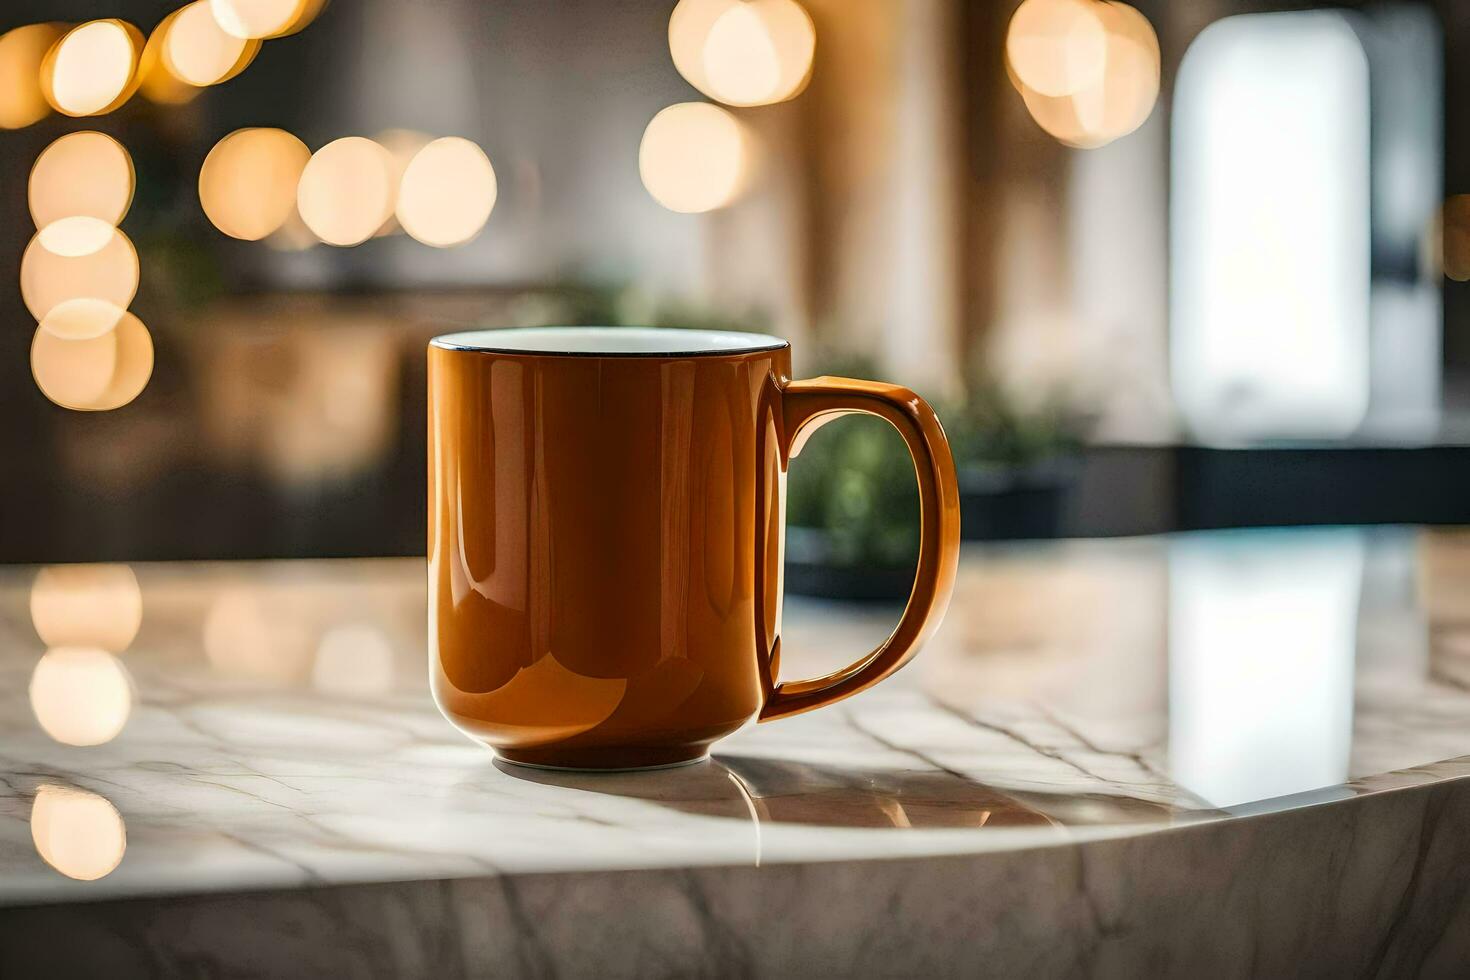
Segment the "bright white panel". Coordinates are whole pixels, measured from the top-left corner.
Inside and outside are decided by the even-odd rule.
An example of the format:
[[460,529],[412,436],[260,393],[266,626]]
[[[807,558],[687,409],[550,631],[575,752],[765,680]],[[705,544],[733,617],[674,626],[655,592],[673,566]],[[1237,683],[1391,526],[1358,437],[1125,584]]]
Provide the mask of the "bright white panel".
[[1313,531],[1236,531],[1202,537],[1182,536],[1169,543],[1169,768],[1173,780],[1215,806],[1227,807],[1339,784],[1347,780],[1351,748],[1357,629],[1365,550],[1362,531],[1330,527]]
[[1173,394],[1189,428],[1204,443],[1237,444],[1268,439],[1332,439],[1350,435],[1364,418],[1369,398],[1370,168],[1368,65],[1362,44],[1342,14],[1325,11],[1239,15],[1212,24],[1192,43],[1180,71],[1173,103],[1171,227],[1171,353]]

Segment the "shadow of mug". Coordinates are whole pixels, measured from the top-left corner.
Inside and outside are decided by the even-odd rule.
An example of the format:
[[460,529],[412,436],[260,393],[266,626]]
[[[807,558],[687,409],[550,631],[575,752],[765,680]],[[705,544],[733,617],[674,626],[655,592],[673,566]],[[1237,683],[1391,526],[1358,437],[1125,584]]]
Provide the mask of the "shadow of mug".
[[853,828],[956,828],[1061,826],[1058,821],[1008,794],[954,774],[938,771],[868,770],[758,757],[723,756],[682,771],[676,780],[661,772],[583,773],[532,769],[495,760],[496,767],[511,777],[535,783],[643,801],[683,813],[768,824]]

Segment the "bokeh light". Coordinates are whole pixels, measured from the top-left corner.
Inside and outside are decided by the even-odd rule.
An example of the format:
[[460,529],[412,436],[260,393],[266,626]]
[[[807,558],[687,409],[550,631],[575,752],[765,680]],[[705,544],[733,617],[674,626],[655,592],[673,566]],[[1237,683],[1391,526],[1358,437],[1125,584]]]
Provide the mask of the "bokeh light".
[[1095,2],[1092,9],[1105,30],[1105,55],[1103,71],[1094,84],[1066,96],[1049,96],[1029,87],[1012,65],[1008,65],[1012,79],[1034,120],[1043,130],[1064,144],[1079,148],[1099,148],[1134,131],[1146,121],[1158,100],[1160,76],[1160,53],[1157,37],[1147,19],[1136,9],[1123,3]]
[[132,683],[123,665],[113,654],[97,647],[58,647],[50,650],[39,660],[33,671],[28,693],[33,712],[41,728],[58,743],[76,746],[94,746],[110,741],[122,731],[130,715],[133,699]]
[[50,113],[51,108],[40,85],[41,68],[46,55],[62,34],[62,30],[54,24],[34,24],[13,29],[0,36],[0,128],[9,129],[21,128],[35,123]]
[[113,225],[94,217],[79,215],[56,220],[38,231],[38,239],[43,247],[54,254],[64,257],[79,257],[96,253],[106,246],[113,236],[115,229]]
[[199,181],[199,200],[210,221],[224,234],[247,241],[260,240],[282,228],[296,211],[297,187],[303,171],[311,155],[305,144],[291,134],[279,129],[254,128],[239,130],[223,138],[211,151],[202,166]]
[[781,69],[774,40],[753,3],[736,3],[724,12],[711,28],[703,49],[704,74],[709,86],[709,94],[723,102],[742,105],[757,104],[768,99],[779,88]]
[[1065,145],[1080,148],[1095,148],[1100,144],[1092,139],[1079,118],[1076,102],[1071,96],[1053,97],[1043,96],[1017,82],[1017,88],[1031,117],[1043,131]]
[[42,90],[53,107],[67,115],[82,116],[106,113],[122,105],[135,91],[139,80],[137,71],[144,42],[141,32],[131,24],[117,19],[93,20],[75,27],[57,42],[44,59],[40,74]]
[[140,91],[143,96],[154,103],[168,105],[179,105],[189,103],[200,93],[201,89],[178,78],[170,68],[164,54],[165,47],[173,25],[185,8],[181,8],[168,14],[154,29],[147,41],[139,65]]
[[639,153],[639,171],[647,191],[664,207],[680,213],[707,212],[730,204],[744,189],[752,162],[752,146],[746,130],[729,112],[708,103],[679,103],[657,113],[644,132]]
[[669,20],[669,45],[675,66],[689,82],[709,97],[734,106],[765,105],[790,99],[802,91],[810,77],[815,49],[815,30],[809,13],[794,0],[680,0]]
[[394,670],[392,645],[380,629],[366,624],[336,626],[326,631],[318,645],[312,670],[312,683],[315,688],[329,694],[353,697],[369,697],[388,693],[392,689]]
[[33,843],[40,857],[49,865],[65,876],[82,881],[97,880],[111,873],[122,861],[126,848],[126,834],[123,819],[111,803],[97,794],[74,788],[47,784],[39,787],[32,806],[30,823]]
[[[388,151],[392,166],[390,180],[393,187],[401,190],[403,175],[415,156],[434,139],[429,135],[412,129],[395,128],[382,131],[371,137]],[[378,229],[374,237],[384,237],[402,233],[402,228],[395,213]]]
[[739,0],[679,0],[670,16],[668,32],[669,48],[674,65],[683,77],[703,93],[708,94],[709,83],[704,69],[704,48],[711,29],[723,14],[736,4]]
[[85,340],[99,337],[114,329],[121,320],[125,311],[104,300],[84,297],[65,301],[56,305],[40,323],[39,328],[62,340]]
[[77,340],[63,338],[39,326],[32,342],[31,361],[33,378],[44,395],[55,404],[68,408],[90,405],[104,397],[117,367],[117,347],[111,332],[96,338]]
[[1097,9],[1097,0],[1025,0],[1012,16],[1007,33],[1006,52],[1008,66],[1021,83],[1038,95],[1049,97],[1068,96],[1099,84],[1107,61],[1107,33]]
[[808,12],[793,0],[757,0],[752,3],[737,4],[722,15],[711,28],[703,50],[704,68],[712,96],[725,103],[740,106],[762,105],[788,100],[801,92],[810,78],[815,48],[815,30]]
[[167,69],[181,81],[199,87],[218,84],[233,77],[249,65],[259,51],[259,40],[245,40],[226,33],[216,19],[208,0],[195,0],[195,2],[181,9],[163,39],[162,60]]
[[300,681],[310,668],[313,650],[309,631],[289,602],[279,596],[251,589],[240,588],[221,591],[206,614],[203,631],[203,643],[206,654],[214,668],[229,676],[279,683]]
[[223,30],[233,36],[244,39],[267,39],[285,36],[299,31],[310,24],[325,6],[325,0],[210,0],[213,15]]
[[34,333],[30,355],[33,378],[44,395],[55,404],[75,411],[110,411],[130,403],[145,389],[153,371],[154,351],[151,336],[141,321],[132,313],[122,312],[115,327],[97,336],[75,339],[59,336],[43,322]]
[[396,210],[398,221],[409,235],[421,243],[437,247],[450,247],[470,241],[482,230],[492,211],[497,197],[497,180],[490,160],[476,143],[459,137],[447,137],[430,142],[416,154],[403,173]]
[[81,131],[65,135],[51,143],[39,156],[30,173],[28,191],[30,211],[36,228],[43,228],[63,218],[89,216],[115,226],[127,215],[134,195],[136,178],[132,160],[126,148],[110,135],[92,131]]
[[394,166],[390,153],[376,142],[362,137],[346,137],[329,143],[314,154],[305,167],[299,183],[297,201],[299,213],[310,230],[322,241],[336,246],[353,246],[371,238],[395,211],[397,189],[393,181]]
[[133,569],[123,564],[77,564],[45,567],[38,572],[30,593],[29,609],[37,635],[48,647],[93,646],[116,653],[126,650],[136,636],[142,622],[143,608],[141,591]]
[[138,256],[130,240],[119,230],[113,229],[108,241],[100,250],[77,256],[58,255],[43,246],[39,232],[31,241],[22,256],[20,279],[22,298],[34,318],[40,323],[58,304],[80,298],[102,300],[126,310],[136,294],[139,282]]
[[1161,58],[1157,37],[1148,20],[1136,9],[1123,3],[1101,3],[1098,10],[1108,34],[1106,66],[1100,83],[1073,95],[1079,122],[1093,141],[1110,142],[1134,131],[1145,122],[1152,111],[1159,93]]

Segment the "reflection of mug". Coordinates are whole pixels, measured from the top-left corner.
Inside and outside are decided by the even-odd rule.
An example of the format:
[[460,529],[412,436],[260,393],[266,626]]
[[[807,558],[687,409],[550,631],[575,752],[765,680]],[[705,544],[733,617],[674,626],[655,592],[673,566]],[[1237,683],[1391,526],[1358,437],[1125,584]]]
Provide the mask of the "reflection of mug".
[[[958,553],[958,502],[951,452],[933,410],[912,392],[892,385],[835,378],[790,382],[790,348],[783,340],[756,334],[654,329],[538,328],[457,333],[435,339],[429,349],[429,633],[432,689],[442,711],[457,726],[513,763],[574,768],[636,768],[677,764],[704,758],[710,744],[756,717],[769,720],[820,706],[865,689],[902,666],[938,624],[952,591]],[[887,642],[849,667],[813,680],[778,682],[784,470],[804,436],[833,417],[856,412],[883,417],[900,431],[916,463],[923,526],[916,580],[903,618]]]

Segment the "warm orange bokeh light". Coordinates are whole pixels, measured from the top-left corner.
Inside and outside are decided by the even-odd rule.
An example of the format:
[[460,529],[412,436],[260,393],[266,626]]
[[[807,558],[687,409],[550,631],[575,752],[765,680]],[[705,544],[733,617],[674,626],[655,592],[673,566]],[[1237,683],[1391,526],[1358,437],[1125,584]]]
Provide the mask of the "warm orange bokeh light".
[[34,319],[41,322],[58,305],[69,300],[81,298],[103,300],[125,310],[132,302],[139,284],[139,264],[137,254],[130,240],[120,230],[114,229],[105,245],[97,251],[82,256],[63,256],[50,251],[42,243],[40,234],[34,237],[22,255],[20,279],[22,297]]
[[1160,84],[1160,51],[1156,35],[1146,18],[1133,7],[1120,3],[1102,3],[1098,9],[1108,33],[1107,63],[1100,83],[1073,96],[1078,119],[1092,141],[1110,142],[1134,131],[1146,121],[1156,103]]
[[38,636],[48,647],[93,646],[116,653],[126,650],[136,636],[141,625],[143,612],[142,594],[136,577],[130,566],[120,564],[76,564],[45,567],[38,572],[30,591],[29,610]]
[[122,318],[124,311],[115,305],[104,300],[89,298],[76,298],[57,304],[39,324],[40,328],[58,338],[65,340],[86,340],[102,336],[115,328]]
[[1017,88],[1031,117],[1043,131],[1065,145],[1077,148],[1095,148],[1101,144],[1092,139],[1080,120],[1074,99],[1070,96],[1054,97],[1043,96],[1017,82]]
[[1047,97],[1068,96],[1100,84],[1107,57],[1107,34],[1098,10],[1098,0],[1025,0],[1013,15],[1007,32],[1006,53],[1008,66],[1017,79],[1034,93]]
[[48,52],[62,34],[62,30],[54,24],[34,24],[13,29],[0,36],[0,128],[15,129],[30,125],[49,115],[51,108],[40,85],[41,67]]
[[312,669],[313,686],[328,694],[353,697],[373,697],[389,693],[393,687],[394,659],[392,645],[381,629],[366,624],[336,626],[326,631],[318,644]]
[[79,257],[94,254],[106,246],[112,238],[115,229],[112,224],[90,216],[79,215],[59,219],[40,229],[37,237],[43,247],[54,254],[64,257]]
[[372,237],[394,212],[397,190],[393,182],[394,166],[391,156],[385,148],[373,141],[362,137],[346,137],[330,143],[316,152],[304,168],[298,187],[298,210],[305,223],[318,238],[329,244],[340,246],[357,245]]
[[702,92],[708,95],[708,82],[704,67],[704,45],[713,26],[738,0],[680,0],[670,15],[668,37],[670,52],[675,66],[684,78]]
[[259,40],[246,40],[226,34],[216,19],[207,0],[197,0],[179,11],[162,43],[162,61],[167,70],[180,80],[194,86],[208,86],[218,84],[233,77],[249,65],[259,51]]
[[794,0],[681,0],[669,19],[669,44],[675,65],[688,81],[711,98],[735,106],[763,105],[787,100],[800,93],[810,78],[815,48],[815,30],[808,12]]
[[1037,125],[1062,143],[1079,148],[1098,148],[1134,131],[1147,120],[1158,98],[1160,75],[1160,51],[1156,35],[1146,18],[1133,7],[1121,3],[1097,2],[1092,8],[1106,32],[1104,71],[1095,83],[1068,96],[1050,97],[1029,88],[1012,67],[1012,79]]
[[449,247],[466,243],[479,234],[489,217],[497,198],[497,180],[490,160],[478,145],[466,138],[446,137],[429,143],[415,155],[403,173],[396,210],[399,222],[407,233],[419,242],[436,247]]
[[137,71],[144,44],[142,33],[129,23],[114,18],[87,22],[71,30],[49,51],[43,62],[40,75],[42,89],[52,106],[62,113],[73,116],[96,115],[112,111],[123,104],[135,91],[139,80]]
[[680,103],[659,112],[646,128],[640,147],[639,160],[640,175],[647,190],[664,208],[683,213],[705,212],[729,205],[744,189],[753,157],[750,139],[743,126],[729,112],[708,103]]
[[250,241],[260,240],[282,228],[295,212],[298,182],[311,155],[306,145],[290,133],[278,129],[255,128],[239,130],[225,137],[212,150],[202,166],[199,181],[199,196],[204,211],[216,228],[234,238]]
[[[396,128],[381,131],[371,138],[388,151],[392,164],[391,185],[401,192],[402,176],[415,156],[432,141],[433,137],[415,130]],[[402,228],[395,214],[390,216],[378,230],[373,237],[384,237],[402,233]]]
[[27,188],[32,218],[37,228],[43,228],[60,219],[81,215],[93,217],[112,225],[118,225],[128,213],[134,194],[136,180],[133,162],[127,150],[115,138],[99,132],[81,131],[61,136],[43,151],[32,168]]
[[112,872],[122,861],[126,848],[125,825],[116,808],[105,798],[84,790],[48,784],[39,787],[32,805],[30,822],[33,842],[40,857],[49,865],[65,876],[82,881],[97,880]]
[[181,8],[170,13],[155,27],[146,44],[139,63],[140,93],[155,104],[174,105],[186,104],[196,98],[201,89],[178,78],[169,66],[164,56],[164,49],[173,25],[185,8]]
[[727,104],[748,105],[769,101],[780,86],[781,68],[775,42],[754,3],[736,3],[729,7],[712,25],[702,51],[704,71],[712,96]]
[[712,96],[728,104],[742,106],[764,105],[787,100],[800,93],[810,78],[815,49],[815,30],[809,14],[793,0],[756,0],[752,3],[737,5],[724,13],[714,24],[705,42],[702,57]]
[[325,5],[326,0],[210,0],[213,14],[223,31],[235,37],[245,39],[267,39],[285,36],[301,30],[315,20]]
[[31,708],[41,728],[57,742],[75,746],[96,746],[110,741],[122,731],[130,715],[133,699],[132,683],[122,663],[106,650],[94,647],[58,647],[48,651],[35,665],[28,691]]
[[34,380],[44,395],[55,404],[75,411],[109,411],[127,405],[142,392],[151,377],[154,359],[152,339],[145,326],[132,313],[122,312],[115,327],[101,335],[80,339],[68,339],[42,325],[37,328],[31,347],[31,367]]
[[203,643],[206,654],[213,667],[228,676],[280,683],[300,681],[308,671],[312,653],[311,632],[297,605],[281,594],[241,588],[221,592],[206,614],[203,631]]

